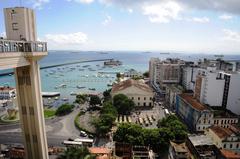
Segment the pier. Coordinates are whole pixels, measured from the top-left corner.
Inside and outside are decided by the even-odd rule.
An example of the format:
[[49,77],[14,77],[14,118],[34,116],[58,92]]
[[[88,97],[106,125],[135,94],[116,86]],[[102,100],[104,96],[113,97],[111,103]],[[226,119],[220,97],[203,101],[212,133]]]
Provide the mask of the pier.
[[[99,59],[85,60],[74,61],[60,64],[55,64],[47,66],[40,67],[41,70],[44,69],[52,68],[57,67],[68,65],[76,64],[81,63],[95,62],[102,61],[114,60],[111,58],[107,59]],[[14,73],[13,71],[9,71],[9,72],[0,73],[0,76],[8,76],[9,74],[13,75]]]

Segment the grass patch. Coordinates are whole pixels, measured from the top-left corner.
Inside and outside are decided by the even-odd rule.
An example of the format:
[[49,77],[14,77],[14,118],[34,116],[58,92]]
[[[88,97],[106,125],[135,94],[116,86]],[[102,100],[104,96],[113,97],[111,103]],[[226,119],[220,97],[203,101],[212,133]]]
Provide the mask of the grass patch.
[[44,116],[45,118],[49,118],[55,116],[56,110],[50,109],[44,109]]
[[95,133],[89,131],[82,127],[81,126],[79,122],[79,120],[80,116],[86,114],[84,112],[80,111],[78,115],[75,117],[74,122],[74,123],[76,127],[79,131],[84,131],[89,134],[95,135]]

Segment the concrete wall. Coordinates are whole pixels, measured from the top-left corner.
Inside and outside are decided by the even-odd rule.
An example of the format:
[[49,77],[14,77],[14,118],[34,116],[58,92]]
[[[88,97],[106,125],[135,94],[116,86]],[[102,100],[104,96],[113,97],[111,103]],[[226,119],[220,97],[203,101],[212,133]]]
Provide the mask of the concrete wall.
[[237,74],[233,74],[232,73],[229,87],[228,100],[227,105],[227,109],[228,109],[237,114],[240,115],[240,73],[235,73]]

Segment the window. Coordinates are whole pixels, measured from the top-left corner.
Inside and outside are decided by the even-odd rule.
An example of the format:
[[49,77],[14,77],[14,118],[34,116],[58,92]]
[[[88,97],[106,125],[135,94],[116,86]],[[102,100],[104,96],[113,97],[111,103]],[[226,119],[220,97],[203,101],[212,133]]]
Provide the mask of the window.
[[144,101],[143,106],[146,106],[146,103]]
[[225,145],[224,143],[223,148],[226,148],[226,144]]
[[239,144],[236,144],[236,148],[239,148]]
[[12,23],[12,30],[18,30],[18,23]]
[[152,97],[150,97],[150,100],[152,100]]
[[140,100],[140,97],[138,97],[138,100]]
[[146,97],[144,97],[144,100],[146,100]]
[[140,106],[140,103],[138,101],[138,106]]
[[232,148],[232,144],[230,144],[230,148]]
[[132,100],[134,100],[134,97],[132,97]]
[[151,102],[150,101],[149,106],[151,106]]

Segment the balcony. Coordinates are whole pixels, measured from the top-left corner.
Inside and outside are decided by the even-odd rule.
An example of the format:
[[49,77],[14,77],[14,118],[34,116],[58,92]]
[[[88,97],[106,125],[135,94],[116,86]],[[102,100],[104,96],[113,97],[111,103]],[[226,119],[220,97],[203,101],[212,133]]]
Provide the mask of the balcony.
[[46,42],[30,41],[18,41],[10,40],[0,39],[0,70],[5,69],[14,68],[18,67],[25,66],[29,65],[30,63],[29,59],[38,60],[47,55],[47,44]]
[[17,52],[47,52],[47,44],[46,42],[30,41],[18,41],[8,40],[0,39],[0,53]]

